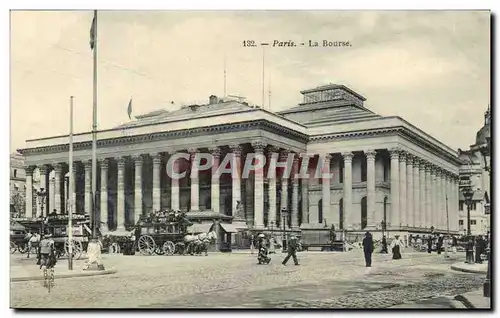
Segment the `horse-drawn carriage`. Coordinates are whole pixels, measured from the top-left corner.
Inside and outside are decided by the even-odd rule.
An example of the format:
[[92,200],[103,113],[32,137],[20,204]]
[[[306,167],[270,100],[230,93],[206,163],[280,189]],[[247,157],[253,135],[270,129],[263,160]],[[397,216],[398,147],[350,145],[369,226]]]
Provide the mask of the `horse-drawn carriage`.
[[28,245],[27,246],[26,235],[26,229],[24,226],[17,222],[12,220],[10,224],[10,250],[11,254],[14,254],[17,250],[21,253],[25,253]]
[[155,254],[162,255],[172,255],[176,253],[183,255],[187,253],[191,254],[195,253],[199,254],[202,250],[206,252],[207,245],[215,241],[216,236],[214,232],[206,233],[196,232],[192,231],[189,235],[188,227],[194,225],[188,218],[185,212],[170,210],[155,212],[147,216],[141,216],[135,227],[135,244],[138,251],[144,255],[151,255]]
[[[45,233],[52,235],[52,239],[54,243],[56,254],[58,257],[69,254],[69,227],[68,225],[69,219],[68,215],[55,215],[47,217],[45,225]],[[90,219],[88,215],[74,214],[72,220],[72,228],[73,234],[72,238],[73,252],[73,258],[76,259],[80,258],[82,254],[86,251],[91,233],[90,224]]]

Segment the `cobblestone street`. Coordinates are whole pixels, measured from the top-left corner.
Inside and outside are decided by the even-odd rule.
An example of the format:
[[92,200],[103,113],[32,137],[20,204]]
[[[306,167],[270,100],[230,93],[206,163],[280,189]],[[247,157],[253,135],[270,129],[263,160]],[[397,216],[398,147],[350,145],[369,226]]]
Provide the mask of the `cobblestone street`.
[[[451,261],[440,258],[434,254],[430,256],[422,253],[405,253],[402,260],[393,261],[389,255],[374,254],[373,268],[366,268],[359,252],[344,253],[299,253],[301,266],[294,266],[292,261],[286,266],[281,265],[282,255],[273,255],[271,265],[256,265],[256,256],[242,253],[224,254],[210,254],[206,256],[150,256],[104,256],[105,267],[114,267],[119,271],[112,275],[78,278],[59,279],[50,294],[42,287],[40,281],[16,282],[11,283],[11,306],[15,308],[43,307],[62,308],[146,308],[221,307],[272,308],[279,307],[360,308],[387,307],[419,299],[445,295],[454,295],[480,287],[484,279],[482,275],[460,273],[449,270]],[[34,266],[31,261],[15,260],[20,256],[13,256],[12,266]]]

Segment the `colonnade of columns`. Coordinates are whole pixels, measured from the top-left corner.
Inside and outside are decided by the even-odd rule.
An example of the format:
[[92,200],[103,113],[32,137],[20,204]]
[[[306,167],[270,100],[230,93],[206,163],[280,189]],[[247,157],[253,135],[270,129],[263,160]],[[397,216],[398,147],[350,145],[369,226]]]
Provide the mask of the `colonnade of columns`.
[[[400,149],[389,149],[390,159],[390,215],[386,221],[389,228],[394,229],[414,228],[429,229],[432,225],[437,230],[445,231],[449,228],[453,231],[458,229],[458,177],[433,164]],[[277,183],[278,177],[276,173],[271,178],[262,169],[256,171],[254,176],[253,223],[255,228],[263,228],[272,223],[277,224]],[[308,180],[293,177],[306,162],[293,153],[292,179],[281,176],[281,208],[289,209],[288,186],[291,182],[291,221],[289,225],[294,229],[299,228],[299,196],[302,202],[302,223],[309,223],[308,207],[309,191]],[[135,221],[143,212],[143,170],[144,156],[150,156],[152,164],[152,205],[153,211],[161,210],[161,177],[162,153],[150,153],[152,154],[132,156],[134,171],[134,208],[133,212]],[[366,164],[367,225],[379,224],[383,217],[376,212],[376,195],[375,160],[378,153],[375,149],[364,151]],[[343,152],[343,212],[346,225],[356,223],[357,218],[353,214],[353,187],[352,170],[353,152]],[[235,168],[232,175],[232,210],[235,217],[236,208],[241,200],[242,145],[237,144],[229,145],[231,157],[231,166]],[[118,230],[125,227],[125,157],[117,157],[117,194],[116,205]],[[104,230],[107,230],[108,211],[108,186],[109,158],[99,159],[100,171],[100,217]],[[49,208],[58,212],[62,211],[61,189],[62,167],[61,162],[53,165],[55,173],[53,192],[49,196],[49,206],[42,212],[37,204],[37,215],[46,215]],[[199,171],[191,164],[190,207],[192,211],[198,211],[200,207]],[[90,214],[91,210],[91,163],[87,160],[84,164],[85,183],[84,190],[84,212]],[[269,159],[273,153],[277,153],[280,149],[259,141],[251,143],[252,150],[257,161],[263,161],[265,155]],[[220,199],[220,180],[212,174],[211,183],[211,211],[219,213]],[[323,214],[331,209],[331,181],[328,177],[323,177],[321,189]],[[33,167],[28,167],[26,171],[27,176],[26,213],[28,217],[33,215],[32,206],[32,175]],[[178,210],[180,206],[180,196],[179,179],[171,178],[171,208]],[[212,173],[221,164],[221,147],[209,147],[212,160]],[[264,222],[264,185],[267,181],[268,207],[267,222]],[[46,184],[49,170],[46,165],[39,166],[42,185]],[[323,176],[330,173],[331,154],[325,154]],[[197,160],[198,149],[190,148],[188,152],[191,163]],[[280,161],[285,161],[291,152],[281,149]],[[75,201],[76,192],[74,187],[68,191]],[[179,159],[172,166],[177,172]],[[76,165],[74,165],[73,176],[76,176]]]

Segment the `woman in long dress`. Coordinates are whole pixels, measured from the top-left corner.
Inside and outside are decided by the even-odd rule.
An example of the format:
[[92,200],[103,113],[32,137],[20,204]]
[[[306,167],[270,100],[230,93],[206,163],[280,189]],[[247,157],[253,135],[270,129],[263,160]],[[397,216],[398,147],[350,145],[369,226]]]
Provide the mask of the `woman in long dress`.
[[391,248],[393,255],[393,259],[400,259],[402,258],[401,254],[401,250],[403,246],[403,242],[399,239],[399,235],[395,235],[395,236],[392,242],[391,243]]

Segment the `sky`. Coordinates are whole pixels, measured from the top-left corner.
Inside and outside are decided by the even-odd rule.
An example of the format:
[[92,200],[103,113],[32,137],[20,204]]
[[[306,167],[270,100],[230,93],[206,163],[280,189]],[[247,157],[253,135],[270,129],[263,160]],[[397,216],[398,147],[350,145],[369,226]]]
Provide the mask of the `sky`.
[[[486,11],[195,11],[98,11],[98,129],[110,129],[128,121],[127,106],[132,97],[133,116],[160,109],[174,110],[185,104],[207,102],[210,95],[223,96],[225,64],[227,94],[244,96],[251,103],[260,105],[262,100],[262,48],[243,47],[243,40],[252,40],[257,43],[290,40],[296,43],[312,41],[350,41],[351,47],[267,47],[265,55],[265,88],[272,90],[271,109],[277,111],[293,107],[302,101],[300,91],[329,83],[344,84],[367,98],[364,106],[381,115],[401,117],[452,148],[467,149],[475,140],[476,132],[483,126],[485,112],[490,102],[490,13]],[[13,11],[11,15],[11,152],[24,147],[25,140],[67,134],[69,130],[69,99],[74,95],[75,119],[75,132],[90,132],[92,123],[92,52],[88,43],[93,11]]]

